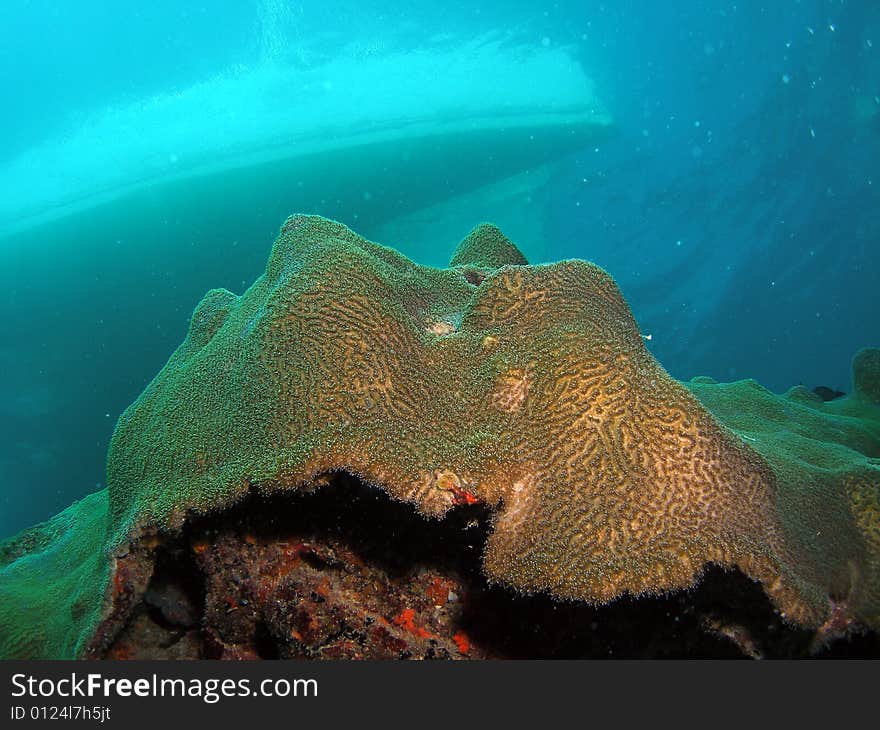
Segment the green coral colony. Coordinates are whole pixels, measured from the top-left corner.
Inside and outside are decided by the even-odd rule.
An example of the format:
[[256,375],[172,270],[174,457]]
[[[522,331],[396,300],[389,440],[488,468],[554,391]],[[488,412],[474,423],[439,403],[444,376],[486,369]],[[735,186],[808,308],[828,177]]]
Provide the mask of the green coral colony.
[[855,357],[853,393],[827,402],[800,386],[778,396],[750,380],[723,384],[704,377],[679,384],[650,355],[619,289],[605,271],[580,260],[533,267],[494,226],[480,225],[459,245],[448,269],[425,268],[324,218],[297,215],[285,222],[263,275],[241,296],[213,289],[195,309],[188,336],[149,386],[119,419],[108,455],[108,487],[77,502],[59,515],[0,544],[0,657],[70,658],[101,655],[147,584],[153,548],[180,532],[189,517],[229,508],[247,494],[316,488],[328,472],[345,470],[438,519],[456,504],[481,501],[496,514],[482,561],[487,578],[526,592],[543,591],[560,598],[603,604],[622,594],[653,594],[694,584],[709,562],[737,568],[759,582],[788,622],[815,628],[837,616],[875,630],[880,627],[880,350],[864,350]]

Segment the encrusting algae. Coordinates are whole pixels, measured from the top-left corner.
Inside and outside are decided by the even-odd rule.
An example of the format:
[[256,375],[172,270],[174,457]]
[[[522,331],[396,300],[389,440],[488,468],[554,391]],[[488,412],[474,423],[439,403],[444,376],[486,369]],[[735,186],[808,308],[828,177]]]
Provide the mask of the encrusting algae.
[[196,308],[187,337],[146,390],[119,419],[108,454],[108,487],[0,546],[0,657],[101,657],[149,582],[152,550],[201,515],[220,513],[250,496],[333,488],[329,473],[348,472],[430,517],[440,518],[457,505],[482,504],[494,515],[482,562],[488,579],[520,590],[591,603],[605,603],[625,594],[657,594],[695,584],[708,564],[735,567],[761,584],[787,622],[817,628],[834,618],[878,630],[880,620],[880,350],[863,350],[854,361],[855,391],[827,403],[801,387],[777,396],[750,380],[721,385],[703,377],[685,384],[672,379],[650,354],[619,288],[605,271],[580,260],[532,267],[495,226],[480,225],[460,244],[448,269],[426,268],[321,217],[298,215],[286,220],[264,273],[242,296],[213,289]]

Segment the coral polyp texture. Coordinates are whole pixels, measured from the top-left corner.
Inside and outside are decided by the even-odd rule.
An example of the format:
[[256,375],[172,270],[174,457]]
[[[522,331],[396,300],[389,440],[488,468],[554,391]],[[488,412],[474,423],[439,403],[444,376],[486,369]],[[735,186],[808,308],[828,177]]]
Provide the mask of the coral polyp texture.
[[[623,296],[609,274],[582,260],[530,267],[516,247],[491,225],[480,225],[458,246],[449,269],[424,268],[328,219],[299,215],[285,221],[264,273],[242,296],[213,289],[196,308],[187,337],[146,390],[120,417],[108,453],[108,489],[4,544],[0,582],[0,653],[11,657],[104,655],[147,588],[158,551],[196,522],[256,499],[335,489],[335,473],[346,472],[432,519],[478,504],[489,516],[481,569],[489,581],[523,592],[600,605],[626,594],[660,594],[694,585],[709,564],[733,567],[760,583],[786,622],[807,627],[880,626],[880,351],[864,350],[855,357],[855,392],[827,403],[802,387],[777,396],[750,380],[721,385],[705,378],[682,384],[669,376],[649,352]],[[55,617],[31,624],[21,616],[34,612]]]

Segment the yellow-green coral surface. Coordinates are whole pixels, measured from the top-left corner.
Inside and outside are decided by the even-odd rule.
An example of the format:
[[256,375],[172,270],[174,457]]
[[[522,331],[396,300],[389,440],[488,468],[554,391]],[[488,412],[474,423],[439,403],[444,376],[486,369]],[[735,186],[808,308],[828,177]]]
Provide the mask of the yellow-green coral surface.
[[[463,500],[482,500],[496,513],[483,560],[487,577],[522,590],[597,603],[625,594],[654,593],[692,585],[709,561],[737,567],[761,583],[781,612],[792,622],[818,627],[836,606],[867,626],[880,627],[880,409],[871,393],[879,375],[876,356],[859,354],[855,394],[826,404],[800,388],[778,396],[753,383],[676,382],[653,359],[616,284],[603,270],[580,260],[532,267],[496,227],[481,225],[461,243],[448,270],[423,267],[324,218],[295,215],[284,224],[263,276],[240,297],[222,289],[209,292],[194,313],[188,336],[154,380],[119,420],[108,455],[108,488],[6,544],[1,578],[0,656],[74,656],[82,654],[97,621],[111,609],[110,555],[147,531],[174,534],[192,514],[222,510],[253,489],[268,493],[314,485],[328,471],[347,470],[435,518]],[[16,621],[17,606],[37,610],[45,600],[53,603],[51,622]]]
[[107,490],[101,490],[75,503],[48,521],[27,530],[0,545],[0,658],[72,658],[82,654],[99,620],[111,565],[105,552],[107,513]]

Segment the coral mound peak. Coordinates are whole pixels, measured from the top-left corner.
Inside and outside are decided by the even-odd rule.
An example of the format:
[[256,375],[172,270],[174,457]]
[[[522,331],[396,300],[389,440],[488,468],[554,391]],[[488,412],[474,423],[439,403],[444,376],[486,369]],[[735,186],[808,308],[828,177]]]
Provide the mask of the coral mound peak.
[[528,262],[524,256],[504,235],[494,224],[483,223],[474,228],[457,247],[450,262],[450,267],[461,267],[468,266],[476,268],[493,269],[506,265],[527,265]]
[[[624,594],[656,594],[693,585],[710,562],[735,568],[759,582],[787,621],[815,628],[831,620],[880,626],[880,499],[880,409],[859,395],[824,403],[810,392],[773,395],[752,381],[723,385],[706,378],[684,385],[669,376],[647,350],[631,312],[611,276],[583,260],[530,267],[513,244],[491,225],[478,226],[459,246],[448,270],[423,267],[322,217],[298,215],[286,220],[263,275],[241,296],[213,289],[195,310],[187,337],[152,383],[120,418],[108,454],[109,506],[105,549],[114,555],[113,569],[181,531],[194,518],[226,510],[250,496],[333,489],[333,472],[348,472],[434,519],[461,505],[480,505],[493,515],[482,561],[487,578],[520,591],[601,604]],[[118,581],[109,587],[102,616],[119,616]],[[859,376],[864,384],[878,375],[872,360]]]

